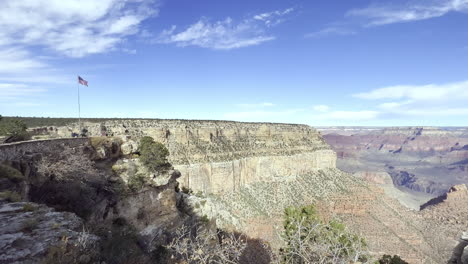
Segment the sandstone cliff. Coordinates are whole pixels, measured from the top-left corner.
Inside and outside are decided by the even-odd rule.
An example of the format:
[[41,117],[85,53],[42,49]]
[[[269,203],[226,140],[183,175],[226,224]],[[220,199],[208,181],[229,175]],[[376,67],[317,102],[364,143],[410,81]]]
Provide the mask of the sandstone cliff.
[[[84,124],[90,136],[99,136],[103,133],[109,135],[123,135],[126,140],[137,141],[144,136],[150,136],[166,145],[170,152],[169,159],[173,166],[181,172],[183,176],[179,179],[180,183],[196,192],[200,191],[206,193],[221,193],[238,189],[242,186],[255,182],[268,181],[276,177],[282,177],[303,174],[318,168],[336,168],[336,155],[324,141],[320,135],[315,129],[305,125],[260,123],[246,123],[222,121],[155,120],[122,120],[120,121],[109,121],[101,123],[88,123]],[[60,136],[69,136],[70,132],[77,130],[76,126],[62,127],[57,130]]]

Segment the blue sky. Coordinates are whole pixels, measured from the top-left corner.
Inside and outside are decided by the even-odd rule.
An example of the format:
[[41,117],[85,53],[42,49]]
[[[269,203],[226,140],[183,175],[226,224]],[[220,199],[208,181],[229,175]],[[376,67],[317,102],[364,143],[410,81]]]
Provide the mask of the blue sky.
[[391,126],[425,125],[442,126],[468,126],[468,0],[410,1],[326,1],[284,0],[280,1],[170,0],[3,0],[0,4],[0,114],[10,116],[77,117],[77,74],[89,81],[89,87],[80,86],[82,117],[118,117],[208,119],[301,123],[318,126],[335,125],[368,125]]

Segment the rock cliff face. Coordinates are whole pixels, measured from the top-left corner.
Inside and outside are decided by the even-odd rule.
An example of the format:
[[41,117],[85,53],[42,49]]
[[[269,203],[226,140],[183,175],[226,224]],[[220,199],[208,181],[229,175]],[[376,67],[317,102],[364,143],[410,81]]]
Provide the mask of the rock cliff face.
[[[3,206],[0,210],[0,218],[17,219],[31,220],[38,218],[41,234],[32,233],[37,237],[26,237],[28,245],[39,248],[34,254],[19,252],[29,258],[39,258],[31,263],[37,263],[43,260],[44,252],[49,252],[51,247],[55,247],[55,240],[48,243],[34,243],[28,240],[55,238],[61,229],[54,230],[52,221],[73,221],[73,231],[82,225],[102,234],[98,235],[109,244],[116,234],[110,232],[116,232],[119,236],[123,234],[131,234],[126,245],[141,249],[148,253],[165,244],[172,230],[185,220],[177,207],[176,186],[181,173],[175,173],[161,186],[144,185],[140,190],[131,191],[126,187],[121,179],[111,171],[111,165],[120,152],[119,145],[122,141],[115,139],[100,140],[99,147],[93,139],[85,138],[71,139],[62,139],[35,141],[0,145],[0,164],[16,169],[22,177],[13,178],[8,175],[0,174],[0,204],[12,198],[3,199],[5,194],[11,193],[11,185],[15,183],[18,187],[16,198],[42,204],[34,213],[24,212],[17,208],[8,211],[8,215],[2,215]],[[0,224],[0,248],[13,246],[17,243],[21,243],[23,234],[18,234],[19,240],[12,245],[2,244],[8,236],[4,236],[12,228]],[[4,256],[0,255],[0,263],[13,263],[11,262],[2,262],[2,259],[20,259],[24,257],[8,254]],[[103,258],[98,255],[98,260],[112,258],[113,252]],[[71,213],[55,213],[50,208]],[[47,224],[41,225],[43,219],[47,220]],[[8,203],[5,208],[16,206]],[[17,250],[26,250],[21,247]],[[62,261],[67,263],[72,261]]]
[[[170,152],[169,159],[173,166],[181,172],[182,176],[179,181],[182,185],[191,189],[196,192],[200,191],[206,193],[221,193],[238,189],[247,184],[262,181],[268,181],[276,177],[284,177],[284,175],[296,175],[303,174],[315,169],[336,168],[336,155],[324,141],[320,135],[315,129],[305,125],[258,123],[247,123],[220,121],[153,120],[122,120],[120,121],[109,121],[102,123],[88,123],[84,124],[90,136],[98,136],[102,134],[115,135],[124,135],[128,139],[137,141],[144,136],[150,136],[166,145]],[[57,130],[60,136],[67,136],[77,128],[72,126],[66,128],[62,127]]]

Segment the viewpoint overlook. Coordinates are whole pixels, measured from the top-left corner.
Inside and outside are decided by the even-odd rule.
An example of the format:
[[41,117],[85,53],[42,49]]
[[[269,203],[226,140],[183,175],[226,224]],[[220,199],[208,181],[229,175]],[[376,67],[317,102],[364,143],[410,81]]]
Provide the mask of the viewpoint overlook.
[[[376,170],[346,172],[339,169],[352,155],[339,150],[343,145],[328,145],[329,137],[306,125],[217,121],[165,120],[113,120],[97,122],[90,120],[80,124],[86,132],[86,137],[70,138],[71,132],[78,130],[78,123],[33,128],[35,140],[0,145],[0,159],[2,163],[2,193],[14,190],[19,199],[27,202],[5,203],[10,197],[3,200],[1,213],[2,222],[17,222],[20,226],[4,225],[0,239],[8,250],[3,252],[0,259],[5,262],[22,261],[39,261],[49,256],[46,252],[59,243],[64,230],[71,246],[80,241],[83,231],[77,227],[86,226],[90,248],[83,248],[70,255],[85,251],[87,258],[94,259],[104,253],[97,250],[109,240],[92,227],[111,230],[117,221],[124,221],[124,227],[134,229],[137,243],[130,239],[126,243],[136,243],[141,253],[135,255],[144,262],[150,252],[160,252],[180,227],[195,221],[202,221],[228,232],[237,232],[262,245],[269,245],[263,260],[249,260],[268,262],[271,257],[268,252],[284,247],[280,232],[283,225],[285,208],[314,204],[320,218],[325,220],[337,219],[365,240],[369,255],[376,258],[383,255],[398,255],[409,263],[441,263],[453,258],[456,243],[467,226],[466,218],[468,195],[465,185],[456,186],[431,201],[427,198],[422,210],[411,209],[407,202],[409,194],[403,192],[397,184],[393,185],[391,174],[382,175],[387,167],[382,165]],[[148,169],[141,161],[141,142],[146,136],[163,144],[169,152],[167,160],[170,165],[167,169],[155,172]],[[31,218],[35,219],[34,232],[25,232],[20,229]],[[435,133],[418,130],[421,136],[431,137]],[[30,205],[35,208],[31,211],[22,209]],[[251,241],[248,247],[260,247]],[[413,202],[421,197],[415,194]],[[18,245],[18,238],[25,242]],[[394,195],[399,192],[407,195]]]

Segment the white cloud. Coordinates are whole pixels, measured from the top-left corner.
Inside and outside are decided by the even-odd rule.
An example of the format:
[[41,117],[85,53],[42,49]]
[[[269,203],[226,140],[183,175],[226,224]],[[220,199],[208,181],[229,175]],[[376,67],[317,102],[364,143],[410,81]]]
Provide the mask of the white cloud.
[[320,112],[325,112],[329,111],[330,107],[326,105],[317,105],[313,107],[314,110]]
[[282,10],[278,10],[271,12],[264,13],[256,15],[253,17],[255,20],[259,20],[264,22],[266,26],[273,26],[278,24],[284,21],[281,17],[293,12],[295,8],[287,8],[289,9]]
[[355,94],[352,96],[359,98],[372,100],[387,99],[399,99],[422,100],[438,100],[456,98],[468,98],[468,81],[464,81],[462,82],[444,84],[413,85],[400,85],[381,88],[373,90],[369,92]]
[[28,50],[23,47],[12,47],[4,48],[0,47],[0,81],[10,82],[31,83],[67,83],[66,77],[59,73],[59,71],[50,66],[48,62],[50,58],[32,55]]
[[10,73],[25,72],[37,69],[46,67],[47,65],[39,60],[32,57],[28,51],[20,48],[14,48],[10,47],[12,48],[0,49],[0,74]]
[[428,19],[443,16],[450,12],[463,12],[468,11],[468,0],[441,0],[437,1],[433,0],[419,0],[406,3],[405,5],[388,5],[376,4],[360,9],[353,9],[347,12],[347,16],[354,17],[359,17],[366,18],[368,21],[367,26],[375,26],[396,23],[408,22]]
[[305,37],[306,38],[318,38],[335,35],[338,36],[354,35],[357,34],[356,31],[345,28],[340,27],[336,27],[332,26],[334,27],[329,27],[322,29],[322,30],[306,34]]
[[430,122],[438,122],[439,118],[468,117],[468,107],[466,107],[466,102],[468,98],[468,81],[443,84],[413,85],[400,85],[381,88],[353,95],[354,97],[372,101],[374,100],[378,102],[375,106],[378,117],[386,119],[400,119],[413,120],[416,118]]
[[173,26],[169,29],[163,31],[156,40],[157,43],[173,43],[181,47],[190,46],[196,46],[218,50],[227,50],[256,45],[276,39],[265,31],[267,28],[278,24],[284,21],[282,17],[292,12],[292,8],[281,11],[277,11],[261,14],[236,22],[229,17],[221,21],[211,22],[207,18],[203,18],[183,30],[176,33],[177,27]]
[[43,46],[71,57],[81,57],[91,54],[106,52],[113,49],[129,35],[136,34],[142,21],[157,13],[157,3],[153,0],[70,0],[66,1],[60,0],[2,0],[0,4],[0,45],[9,46],[14,45]]

